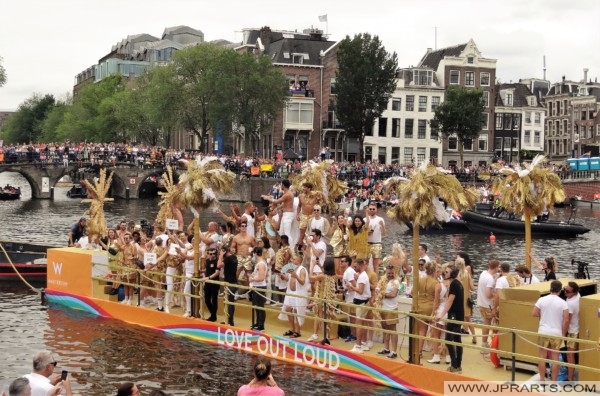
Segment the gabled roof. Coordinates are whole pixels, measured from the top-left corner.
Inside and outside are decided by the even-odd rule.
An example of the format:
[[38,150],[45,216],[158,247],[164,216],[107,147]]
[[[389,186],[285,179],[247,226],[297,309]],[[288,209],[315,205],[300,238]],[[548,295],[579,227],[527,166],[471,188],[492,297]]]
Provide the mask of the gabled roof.
[[336,42],[295,39],[289,39],[285,38],[276,42],[272,42],[266,49],[265,54],[275,63],[288,63],[292,64],[292,54],[308,54],[308,59],[304,58],[302,64],[315,65],[321,64],[320,59],[320,55],[321,51],[325,51]]
[[420,67],[429,67],[437,71],[440,63],[447,56],[451,57],[455,57],[460,55],[465,49],[468,43],[462,44],[433,51],[428,49],[428,51],[421,60],[419,64]]
[[561,83],[556,84],[552,84],[546,96],[561,95],[567,95],[571,96],[576,95],[578,91],[579,83],[574,82],[570,81],[564,81]]
[[[507,106],[503,102],[502,98],[501,91],[508,89],[513,89],[513,103],[511,107],[519,108],[520,107],[531,107],[526,98],[534,95],[530,90],[526,84],[518,83],[505,83],[498,86],[497,85],[495,103],[496,106]],[[537,107],[541,107],[538,101]]]

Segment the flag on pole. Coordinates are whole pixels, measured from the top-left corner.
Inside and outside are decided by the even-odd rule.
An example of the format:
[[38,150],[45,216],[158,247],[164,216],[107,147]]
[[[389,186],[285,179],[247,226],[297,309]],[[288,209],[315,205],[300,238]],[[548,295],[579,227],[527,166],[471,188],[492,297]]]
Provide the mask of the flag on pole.
[[319,22],[327,22],[327,14],[323,15],[322,15],[317,18],[319,18]]

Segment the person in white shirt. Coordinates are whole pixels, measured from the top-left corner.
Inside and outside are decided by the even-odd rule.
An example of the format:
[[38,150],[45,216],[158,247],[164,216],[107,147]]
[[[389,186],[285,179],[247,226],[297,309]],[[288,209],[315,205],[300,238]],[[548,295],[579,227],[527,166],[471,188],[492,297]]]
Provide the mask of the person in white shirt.
[[[369,225],[368,236],[368,243],[370,246],[370,251],[373,262],[373,268],[377,269],[382,261],[382,236],[386,236],[386,231],[385,222],[383,218],[377,215],[377,204],[374,202],[369,203],[367,211],[368,215],[364,218],[364,222]],[[369,220],[367,223],[367,216]]]
[[[368,264],[365,260],[359,259],[357,262],[359,274],[355,285],[348,285],[349,289],[355,292],[354,300],[353,301],[356,306],[356,310],[357,324],[364,326],[368,325],[367,317],[369,310],[367,304],[371,298],[371,291],[369,278],[367,272]],[[367,330],[359,327],[356,331],[356,343],[351,352],[364,353],[362,348],[363,342],[366,346],[367,336]]]
[[[578,344],[575,340],[579,338],[579,308],[580,300],[579,287],[577,283],[573,281],[569,281],[567,285],[563,288],[564,293],[567,298],[566,302],[567,302],[569,317],[567,337],[575,339],[572,341],[570,340],[566,342],[567,350],[572,353],[567,353],[567,362],[575,365],[575,354],[574,352],[578,350]],[[574,381],[574,368],[568,367],[568,381]]]
[[540,281],[536,276],[532,274],[529,268],[527,268],[524,264],[520,264],[516,266],[516,271],[520,279],[522,285],[539,283]]
[[[562,340],[554,337],[561,337],[567,335],[569,324],[569,309],[567,303],[559,295],[562,289],[562,282],[555,280],[551,282],[549,294],[538,299],[533,309],[532,316],[540,318],[538,332],[540,334],[539,341],[539,358],[546,359],[550,354],[550,359],[558,362]],[[546,362],[540,361],[538,365],[540,381],[544,381],[546,372]],[[551,374],[551,381],[557,381],[559,365],[553,363]]]
[[[342,282],[344,290],[344,301],[348,304],[353,304],[355,292],[348,286],[355,285],[356,279],[356,272],[352,265],[352,258],[349,256],[343,256],[340,260],[340,267],[343,272],[342,278]],[[355,323],[355,307],[353,306],[343,306],[342,308],[348,315],[348,321],[352,326]],[[356,341],[355,327],[351,326],[350,329],[351,333],[345,339],[346,342]]]
[[310,230],[315,229],[319,229],[322,235],[322,239],[326,244],[330,242],[326,236],[327,236],[329,232],[330,228],[330,223],[326,218],[322,216],[322,209],[320,205],[315,205],[313,208],[313,216],[310,218],[309,223],[307,228]]
[[59,393],[62,387],[65,388],[67,396],[71,396],[71,389],[69,377],[61,382],[61,374],[52,374],[58,363],[53,357],[51,351],[40,351],[35,354],[33,358],[33,372],[24,376],[24,378],[28,378],[31,389],[31,396],[40,396],[55,395]]
[[[483,321],[485,325],[490,325],[492,321],[493,317],[492,309],[493,305],[493,291],[495,287],[495,274],[496,276],[500,264],[498,260],[493,259],[488,262],[488,269],[480,274],[477,291],[477,305],[479,308]],[[482,347],[489,348],[488,338],[489,332],[489,328],[482,328]]]
[[424,259],[426,263],[430,262],[431,260],[427,254],[428,248],[429,247],[425,244],[419,244],[418,252],[419,256],[419,259]]
[[383,329],[395,332],[392,334],[386,332],[383,336],[384,348],[377,352],[380,355],[385,355],[391,359],[397,358],[397,350],[398,336],[396,332],[396,328],[398,320],[398,300],[400,296],[399,292],[400,288],[400,281],[397,275],[394,265],[388,265],[385,271],[385,275],[379,282],[375,290],[378,293],[384,293],[381,297],[381,308],[385,310],[381,312],[381,325]]

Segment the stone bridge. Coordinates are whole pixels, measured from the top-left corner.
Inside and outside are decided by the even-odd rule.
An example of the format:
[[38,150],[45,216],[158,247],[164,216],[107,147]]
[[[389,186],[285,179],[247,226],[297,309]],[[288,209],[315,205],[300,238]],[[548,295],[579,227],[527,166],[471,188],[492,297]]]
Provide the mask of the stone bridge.
[[[80,168],[72,166],[67,167],[50,165],[43,167],[38,164],[32,164],[15,163],[11,164],[0,164],[0,173],[5,172],[13,172],[21,174],[30,184],[32,193],[32,198],[37,199],[52,199],[53,189],[57,183],[63,176],[68,175],[75,181],[83,178],[88,179],[98,175],[97,172],[93,173],[87,172],[88,169],[96,169],[89,163]],[[106,167],[108,173],[112,172],[113,176],[110,195],[113,197],[135,199],[139,197],[139,189],[144,180],[153,175],[160,176],[163,172],[163,168],[141,168],[132,164],[124,163],[119,163],[114,167]]]

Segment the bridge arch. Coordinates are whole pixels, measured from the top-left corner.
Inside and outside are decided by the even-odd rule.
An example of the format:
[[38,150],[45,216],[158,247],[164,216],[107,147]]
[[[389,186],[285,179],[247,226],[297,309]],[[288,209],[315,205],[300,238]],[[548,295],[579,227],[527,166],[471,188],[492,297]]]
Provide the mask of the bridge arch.
[[[9,172],[17,173],[23,176],[28,182],[31,188],[32,194],[32,198],[39,199],[46,199],[51,198],[51,188],[55,186],[59,179],[70,172],[71,168],[69,167],[42,167],[31,164],[24,165],[8,164],[2,164],[0,167],[0,173]],[[47,191],[44,191],[44,181],[46,177],[48,181]]]

